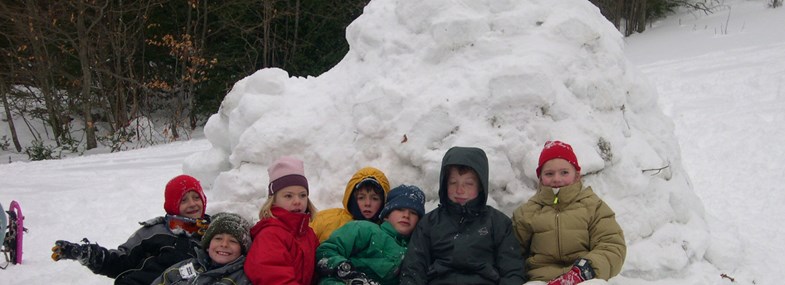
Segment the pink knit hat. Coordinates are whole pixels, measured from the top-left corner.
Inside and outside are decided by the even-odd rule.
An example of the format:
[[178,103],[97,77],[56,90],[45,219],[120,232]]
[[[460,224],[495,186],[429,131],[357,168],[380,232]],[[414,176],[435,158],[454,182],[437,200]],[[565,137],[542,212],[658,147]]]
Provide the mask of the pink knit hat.
[[538,166],[536,170],[537,176],[539,179],[541,172],[542,166],[548,161],[554,159],[559,158],[563,159],[567,161],[579,172],[581,169],[578,163],[577,158],[573,151],[572,147],[568,144],[557,140],[558,141],[547,141],[544,146],[539,158]]
[[270,196],[274,195],[277,191],[289,186],[298,185],[303,187],[307,190],[309,189],[307,180],[304,174],[304,162],[294,157],[284,156],[276,160],[268,169],[269,180],[271,181],[268,186],[268,195]]

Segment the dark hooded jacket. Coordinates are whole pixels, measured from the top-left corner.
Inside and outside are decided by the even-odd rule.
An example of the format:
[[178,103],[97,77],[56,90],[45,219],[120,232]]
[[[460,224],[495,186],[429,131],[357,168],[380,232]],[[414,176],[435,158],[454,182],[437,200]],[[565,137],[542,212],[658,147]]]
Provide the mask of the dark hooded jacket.
[[[170,267],[151,284],[156,285],[183,285],[187,284],[194,285],[250,285],[251,283],[245,274],[243,267],[245,260],[245,256],[241,256],[235,260],[224,265],[217,265],[212,262],[207,252],[201,250],[197,252],[197,257],[182,261]],[[194,269],[193,276],[189,278],[182,277],[181,268],[190,266]]]
[[180,230],[174,232],[167,226],[165,217],[158,217],[142,223],[143,227],[138,230],[123,244],[116,249],[107,249],[92,243],[91,248],[93,258],[85,265],[94,273],[107,276],[115,279],[115,284],[150,284],[169,267],[176,263],[187,259],[196,257],[196,251],[200,249],[200,236],[196,234],[192,235]]
[[[512,284],[519,285],[524,283],[524,263],[519,243],[513,234],[511,220],[503,213],[486,204],[489,191],[489,178],[488,161],[484,151],[478,148],[452,147],[444,156],[441,169],[439,191],[440,205],[421,219],[411,237],[408,249],[401,268],[401,284]],[[463,206],[449,200],[447,192],[447,179],[452,165],[463,165],[472,168],[479,178],[481,186],[477,198],[469,201]]]

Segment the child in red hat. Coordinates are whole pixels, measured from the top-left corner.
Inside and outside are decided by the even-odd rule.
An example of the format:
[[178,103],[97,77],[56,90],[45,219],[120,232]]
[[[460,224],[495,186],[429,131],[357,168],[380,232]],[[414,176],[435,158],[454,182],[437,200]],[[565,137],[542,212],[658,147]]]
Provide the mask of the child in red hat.
[[200,248],[202,230],[209,222],[209,217],[205,213],[207,200],[199,181],[189,175],[178,175],[166,183],[164,208],[166,214],[141,223],[142,227],[138,230],[123,244],[116,249],[110,250],[84,239],[82,244],[58,240],[53,248],[52,259],[56,261],[67,259],[77,260],[96,274],[104,275],[115,279],[115,284],[150,284],[169,267],[183,260],[196,257],[196,249]]
[[308,198],[309,192],[309,185],[304,173],[303,162],[296,158],[285,156],[275,161],[268,169],[270,180],[268,187],[268,199],[261,209],[259,215],[260,221],[251,228],[252,244],[245,261],[244,268],[247,276],[253,284],[311,284],[315,268],[315,252],[318,245],[318,240],[313,230],[308,225],[312,215],[317,210]]
[[525,284],[570,285],[597,278],[607,280],[620,272],[626,255],[626,246],[622,230],[615,218],[614,212],[592,191],[591,187],[584,187],[581,181],[580,166],[571,145],[560,141],[547,141],[542,151],[536,172],[540,182],[537,193],[513,212],[513,227],[522,248],[526,262],[528,282]]

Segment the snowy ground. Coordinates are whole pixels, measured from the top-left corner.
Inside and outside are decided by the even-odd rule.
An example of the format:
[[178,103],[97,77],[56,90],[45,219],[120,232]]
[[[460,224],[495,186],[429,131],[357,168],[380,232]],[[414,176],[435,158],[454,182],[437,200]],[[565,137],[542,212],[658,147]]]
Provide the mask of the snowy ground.
[[[780,261],[785,254],[785,230],[779,226],[785,224],[785,208],[777,204],[785,200],[785,192],[778,179],[785,168],[781,163],[785,157],[785,69],[785,9],[765,9],[762,1],[735,1],[731,14],[719,12],[713,15],[685,14],[656,23],[644,34],[627,38],[626,54],[649,78],[660,94],[660,103],[666,114],[673,118],[681,148],[684,167],[689,172],[694,190],[702,200],[688,202],[698,207],[705,206],[712,234],[723,240],[728,240],[728,254],[738,255],[738,264],[717,264],[719,268],[742,268],[726,274],[736,278],[738,284],[775,285],[779,279],[774,276],[785,263]],[[161,213],[164,185],[168,179],[182,172],[182,162],[188,155],[205,151],[211,147],[207,140],[198,138],[190,141],[113,154],[101,154],[55,161],[4,164],[0,166],[0,201],[6,209],[11,200],[19,200],[25,212],[28,231],[25,242],[24,264],[0,270],[0,279],[5,284],[109,284],[111,280],[91,273],[76,262],[53,262],[49,257],[54,240],[61,239],[76,241],[85,237],[108,247],[119,245],[138,227],[136,223]],[[691,283],[690,278],[675,276],[671,279],[634,282],[640,284],[723,284],[718,275],[713,283]],[[735,244],[733,239],[741,239],[743,246]]]
[[[684,168],[689,172],[695,192],[701,199],[706,209],[712,231],[739,235],[745,246],[741,248],[728,248],[729,253],[740,253],[739,262],[751,266],[758,284],[780,284],[770,273],[779,271],[785,263],[781,258],[785,253],[785,229],[779,225],[785,224],[785,208],[781,204],[785,199],[785,190],[779,180],[785,168],[782,163],[785,156],[785,45],[785,9],[762,9],[762,3],[753,1],[739,1],[731,9],[708,16],[686,14],[657,23],[644,34],[628,38],[627,54],[657,87],[664,112],[673,118],[682,150]],[[751,282],[748,277],[738,281]]]

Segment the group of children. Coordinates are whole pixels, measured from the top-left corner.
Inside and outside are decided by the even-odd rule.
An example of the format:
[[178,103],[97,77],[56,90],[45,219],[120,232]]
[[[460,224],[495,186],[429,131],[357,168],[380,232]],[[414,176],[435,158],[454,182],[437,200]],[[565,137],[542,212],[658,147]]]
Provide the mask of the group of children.
[[84,239],[82,244],[57,240],[52,255],[53,260],[74,259],[99,274],[114,278],[116,284],[492,284],[572,285],[587,281],[606,280],[620,273],[626,254],[624,236],[612,210],[590,188],[582,186],[579,163],[570,145],[557,141],[548,141],[541,153],[536,171],[540,183],[536,194],[514,211],[512,218],[487,204],[490,189],[488,160],[483,149],[471,147],[453,147],[444,154],[439,177],[439,207],[425,214],[425,193],[414,185],[401,185],[392,189],[383,171],[370,167],[359,169],[349,181],[344,192],[343,207],[317,211],[309,198],[309,187],[302,160],[287,156],[277,159],[269,168],[268,199],[259,211],[259,221],[254,225],[236,214],[218,213],[211,217],[204,213],[207,201],[198,180],[186,175],[176,176],[166,186],[164,207],[166,215],[148,221],[118,249],[108,250]]

